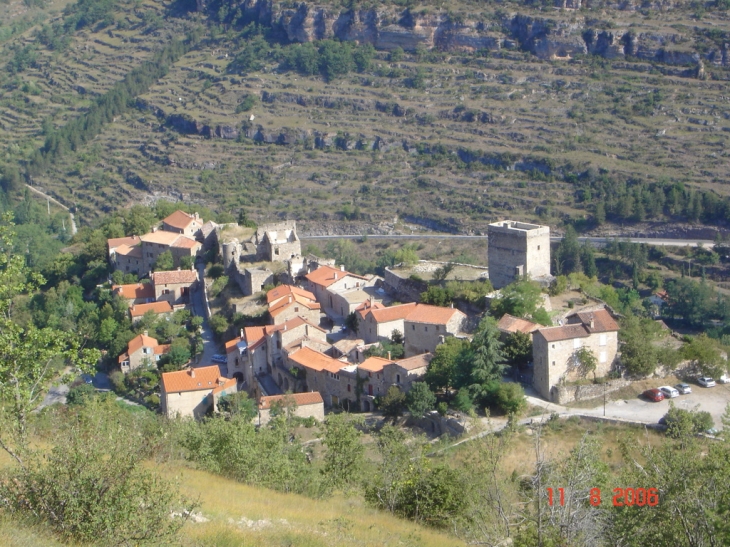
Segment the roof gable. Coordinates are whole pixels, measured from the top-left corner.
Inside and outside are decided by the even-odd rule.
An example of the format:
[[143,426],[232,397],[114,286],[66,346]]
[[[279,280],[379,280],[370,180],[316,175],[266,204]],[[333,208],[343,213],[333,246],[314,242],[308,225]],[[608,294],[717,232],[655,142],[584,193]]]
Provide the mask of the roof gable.
[[174,310],[168,301],[160,301],[162,302],[157,302],[145,304],[137,304],[130,307],[129,309],[131,317],[140,317],[150,311],[154,312],[155,314],[170,313]]
[[125,299],[133,299],[154,298],[155,296],[154,287],[148,283],[136,283],[138,284],[116,285],[112,285],[112,291],[118,295]]
[[541,328],[540,325],[524,319],[513,316],[509,314],[505,314],[499,321],[497,324],[498,329],[503,332],[512,333],[519,332],[527,334],[531,333]]
[[185,211],[177,210],[162,221],[163,223],[176,228],[184,230],[195,220],[194,216],[184,212]]
[[303,406],[315,404],[323,404],[324,402],[320,392],[306,392],[304,393],[299,393],[283,395],[265,396],[260,398],[259,407],[261,409],[268,409],[276,402],[281,401],[285,404],[290,400],[298,406]]
[[273,302],[290,294],[299,296],[312,301],[316,301],[315,295],[309,291],[290,285],[281,285],[267,292],[267,303],[270,304]]
[[162,373],[161,378],[161,384],[165,393],[169,393],[204,390],[212,390],[219,386],[219,377],[225,385],[226,379],[221,377],[219,366],[209,366],[166,373]]
[[188,270],[180,269],[182,270],[166,271],[161,271],[150,274],[150,278],[155,285],[174,284],[188,283],[192,284],[198,280],[198,275],[196,271],[192,270]]
[[429,364],[433,357],[433,354],[429,353],[423,353],[407,358],[396,361],[395,360],[395,364],[404,369],[408,371],[416,370],[422,368],[428,367]]
[[305,276],[310,282],[324,287],[328,287],[338,281],[343,279],[348,276],[361,280],[367,280],[367,278],[351,273],[341,269],[326,265],[322,265],[317,269]]
[[144,347],[156,348],[159,344],[157,340],[145,334],[139,334],[128,343],[128,350],[127,350],[130,355]]
[[364,361],[358,365],[358,369],[368,372],[375,373],[383,371],[384,366],[393,362],[392,360],[387,359],[375,356],[371,356]]
[[332,358],[308,347],[305,346],[293,353],[289,354],[289,359],[294,362],[304,367],[318,372],[324,370],[329,372],[336,373],[344,367],[349,366],[349,364]]
[[405,319],[410,322],[445,325],[456,315],[466,316],[460,310],[453,308],[449,308],[424,304],[418,304]]
[[414,303],[408,303],[399,305],[387,307],[380,307],[380,308],[373,306],[369,311],[370,314],[377,323],[385,323],[397,320],[403,320],[412,312],[417,308],[418,304]]

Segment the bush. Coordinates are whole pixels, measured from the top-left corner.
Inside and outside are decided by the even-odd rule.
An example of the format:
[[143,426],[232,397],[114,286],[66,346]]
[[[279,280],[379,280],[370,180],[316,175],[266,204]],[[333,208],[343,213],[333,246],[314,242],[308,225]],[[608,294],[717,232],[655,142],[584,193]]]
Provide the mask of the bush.
[[474,407],[472,399],[470,395],[466,389],[461,389],[457,394],[454,400],[453,407],[461,412],[468,413],[472,412]]
[[511,382],[501,382],[498,386],[493,395],[493,402],[506,414],[520,415],[526,409],[527,403],[524,391],[521,385]]
[[96,390],[91,384],[82,383],[71,387],[66,397],[67,403],[69,405],[83,405],[96,395]]

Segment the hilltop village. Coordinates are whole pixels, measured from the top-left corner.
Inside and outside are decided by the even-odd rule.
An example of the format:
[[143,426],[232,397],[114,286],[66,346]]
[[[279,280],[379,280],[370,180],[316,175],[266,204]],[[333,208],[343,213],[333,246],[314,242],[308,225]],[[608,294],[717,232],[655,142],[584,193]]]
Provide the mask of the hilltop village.
[[[163,414],[200,417],[216,409],[220,398],[244,390],[259,406],[259,423],[264,423],[274,402],[286,400],[300,416],[322,419],[327,409],[373,412],[391,387],[406,395],[416,382],[423,382],[437,349],[449,339],[470,341],[483,311],[424,303],[408,289],[409,280],[386,268],[385,276],[352,274],[333,260],[303,254],[294,221],[248,228],[234,224],[222,225],[202,221],[199,215],[176,211],[148,234],[108,240],[109,261],[115,269],[144,278],[140,283],[115,285],[111,289],[127,301],[132,322],[154,315],[166,317],[193,304],[193,294],[201,298],[203,315],[210,314],[206,291],[203,256],[216,256],[228,276],[235,281],[245,297],[259,294],[268,311],[262,324],[246,326],[205,360],[160,375],[160,406]],[[614,311],[595,298],[580,307],[545,315],[544,324],[506,314],[496,319],[502,341],[518,333],[532,340],[532,355],[517,377],[548,401],[565,401],[567,394],[560,387],[581,377],[581,356],[588,352],[595,357],[594,377],[606,377],[617,360],[619,329]],[[488,226],[488,268],[477,269],[479,279],[490,281],[494,291],[484,297],[486,307],[501,296],[501,289],[526,280],[545,289],[556,279],[551,274],[550,227],[505,219]],[[135,337],[118,359],[119,369],[125,373],[156,364],[171,348],[144,333]],[[541,312],[553,311],[548,295],[541,294]],[[170,270],[158,270],[161,255]]]

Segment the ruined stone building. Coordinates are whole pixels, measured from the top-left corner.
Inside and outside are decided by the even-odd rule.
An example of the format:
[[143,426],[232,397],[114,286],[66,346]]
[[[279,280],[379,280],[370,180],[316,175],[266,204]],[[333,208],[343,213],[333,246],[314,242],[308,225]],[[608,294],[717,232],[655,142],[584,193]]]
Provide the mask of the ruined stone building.
[[550,273],[550,227],[509,220],[499,221],[488,226],[488,256],[489,278],[495,289],[499,289],[524,276],[547,284],[552,279]]

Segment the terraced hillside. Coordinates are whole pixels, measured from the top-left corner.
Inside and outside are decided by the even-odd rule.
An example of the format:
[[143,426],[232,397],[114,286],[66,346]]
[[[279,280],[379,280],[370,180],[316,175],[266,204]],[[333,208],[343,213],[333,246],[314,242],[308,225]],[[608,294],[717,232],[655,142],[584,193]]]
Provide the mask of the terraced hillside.
[[[103,210],[161,198],[182,199],[234,214],[244,207],[253,218],[287,217],[308,220],[309,232],[393,229],[398,220],[416,221],[431,229],[479,232],[495,218],[516,215],[555,224],[568,217],[588,217],[628,224],[649,219],[722,223],[726,213],[730,100],[722,42],[730,29],[724,10],[701,16],[682,4],[661,11],[604,9],[546,10],[509,3],[510,13],[498,5],[453,4],[450,22],[460,30],[450,42],[430,43],[419,38],[432,21],[446,18],[427,3],[420,24],[380,16],[379,46],[367,68],[334,78],[304,74],[287,58],[304,42],[318,38],[314,9],[289,13],[276,3],[265,51],[254,52],[255,35],[217,13],[182,13],[177,5],[149,1],[115,5],[114,23],[73,32],[72,45],[61,55],[40,46],[36,63],[19,73],[2,75],[0,134],[8,163],[27,161],[42,144],[49,124],[60,126],[83,113],[93,100],[173,39],[196,33],[195,44],[168,72],[88,142],[62,155],[32,180],[79,210],[82,219],[91,220]],[[606,48],[591,53],[589,45],[607,39],[600,28],[616,28],[613,59]],[[33,28],[1,45],[6,53],[33,43]],[[242,2],[243,12],[255,9],[261,22],[261,3]],[[485,46],[474,52],[464,36]],[[398,44],[417,48],[401,54]],[[316,30],[307,34],[307,16]],[[399,36],[386,43],[382,36]],[[343,222],[360,223],[343,229]]]

